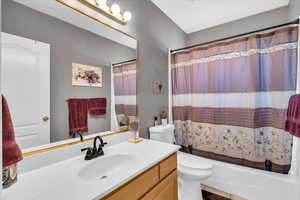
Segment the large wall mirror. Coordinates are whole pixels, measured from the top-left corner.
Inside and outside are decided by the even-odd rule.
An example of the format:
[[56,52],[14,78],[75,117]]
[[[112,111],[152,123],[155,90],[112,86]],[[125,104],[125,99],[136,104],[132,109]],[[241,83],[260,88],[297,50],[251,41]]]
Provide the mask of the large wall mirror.
[[71,8],[56,0],[2,0],[2,31],[1,35],[2,69],[2,84],[3,95],[7,100],[14,127],[17,142],[23,151],[76,137],[94,134],[106,132],[117,132],[127,129],[130,122],[137,119],[136,83],[137,79],[137,47],[138,43],[132,36],[100,22]]

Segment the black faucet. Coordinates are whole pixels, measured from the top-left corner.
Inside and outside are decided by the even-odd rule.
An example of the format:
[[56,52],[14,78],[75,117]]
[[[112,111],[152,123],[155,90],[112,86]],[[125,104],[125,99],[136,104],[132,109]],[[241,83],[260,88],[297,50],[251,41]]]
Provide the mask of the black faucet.
[[81,133],[79,132],[81,131],[76,131],[75,133],[74,131],[73,138],[75,138],[77,133],[77,135],[79,135],[81,143],[83,141],[83,137]]
[[[106,144],[107,146],[107,143],[103,141],[103,140],[100,136],[96,136],[94,140],[94,144],[93,148],[96,152],[97,150],[97,155],[100,156],[104,155],[103,148]],[[96,145],[97,145],[97,142],[98,138],[100,141],[100,145],[99,143],[98,149]]]
[[[106,145],[107,145],[107,143],[103,141],[103,140],[100,136],[96,136],[94,139],[93,146],[93,148],[87,148],[81,149],[82,153],[83,151],[87,151],[85,158],[85,160],[91,160],[100,156],[104,155],[103,147]],[[98,138],[100,141],[100,143],[97,149],[97,142]]]

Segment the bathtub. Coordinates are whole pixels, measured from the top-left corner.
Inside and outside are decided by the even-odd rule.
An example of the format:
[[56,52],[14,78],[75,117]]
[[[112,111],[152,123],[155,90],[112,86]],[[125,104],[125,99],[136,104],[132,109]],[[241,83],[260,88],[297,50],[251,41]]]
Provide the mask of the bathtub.
[[[207,162],[211,162],[214,166],[213,171],[213,175],[202,183],[208,186],[225,192],[231,194],[245,198],[249,200],[300,200],[300,196],[296,193],[300,191],[300,185],[296,175],[292,173],[287,175],[275,173],[232,164],[227,163],[196,156],[197,158]],[[195,156],[193,155],[189,154],[189,156]]]

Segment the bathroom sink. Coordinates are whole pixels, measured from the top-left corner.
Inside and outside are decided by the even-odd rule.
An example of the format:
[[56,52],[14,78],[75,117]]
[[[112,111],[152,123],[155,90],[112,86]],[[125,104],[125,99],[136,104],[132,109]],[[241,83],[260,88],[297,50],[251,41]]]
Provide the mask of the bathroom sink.
[[109,178],[109,176],[115,175],[122,172],[135,164],[136,160],[137,159],[133,156],[125,154],[115,154],[117,155],[112,155],[100,157],[91,161],[87,161],[90,162],[90,163],[80,170],[79,174],[79,178],[80,177],[84,179],[102,179]]

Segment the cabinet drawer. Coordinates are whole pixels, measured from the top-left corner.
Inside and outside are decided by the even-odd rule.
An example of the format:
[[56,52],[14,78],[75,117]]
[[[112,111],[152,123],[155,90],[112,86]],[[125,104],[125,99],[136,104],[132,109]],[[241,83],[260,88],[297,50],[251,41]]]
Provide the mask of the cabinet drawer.
[[159,166],[155,166],[129,182],[122,186],[118,189],[102,199],[103,200],[122,200],[124,199],[137,200],[152,188],[159,182]]
[[176,153],[172,155],[160,163],[159,168],[160,166],[160,180],[161,180],[167,176],[169,174],[175,169],[177,168],[177,153]]
[[162,181],[153,189],[142,198],[140,199],[143,200],[178,200],[178,198],[177,173],[178,172],[174,171],[169,175]]

